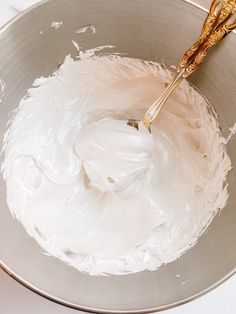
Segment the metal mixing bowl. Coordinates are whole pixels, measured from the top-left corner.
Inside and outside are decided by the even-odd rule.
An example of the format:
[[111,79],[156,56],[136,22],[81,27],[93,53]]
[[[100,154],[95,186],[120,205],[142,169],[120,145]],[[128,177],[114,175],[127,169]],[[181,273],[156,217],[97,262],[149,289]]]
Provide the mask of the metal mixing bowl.
[[[6,124],[9,119],[9,112],[16,108],[20,99],[26,92],[35,78],[52,73],[60,65],[67,54],[75,55],[76,51],[72,44],[72,39],[78,40],[80,45],[85,49],[108,44],[117,46],[115,51],[124,52],[129,56],[150,60],[163,61],[167,66],[176,65],[184,50],[190,46],[196,38],[206,14],[203,10],[189,1],[179,0],[98,0],[53,0],[44,2],[23,14],[0,30],[0,78],[6,82],[6,90],[0,105],[0,131],[1,141],[6,128]],[[36,242],[28,236],[22,225],[12,218],[6,203],[5,184],[0,177],[0,254],[1,266],[12,276],[31,289],[50,299],[75,308],[99,312],[139,313],[161,310],[189,301],[215,287],[234,273],[236,264],[236,192],[236,171],[232,170],[228,178],[230,197],[227,206],[214,220],[206,233],[202,236],[197,245],[177,260],[153,272],[148,271],[126,276],[93,277],[79,272],[55,258],[47,256]],[[236,116],[236,61],[235,57],[236,45],[236,34],[231,34],[220,46],[210,53],[208,60],[191,80],[211,102],[218,112],[223,133],[227,134],[229,128],[234,124]],[[77,36],[74,31],[86,24],[94,24],[97,30],[95,35],[89,32]],[[236,168],[236,144],[235,139],[228,144],[228,151],[234,168]],[[62,26],[57,30],[50,27],[52,21],[63,21]]]

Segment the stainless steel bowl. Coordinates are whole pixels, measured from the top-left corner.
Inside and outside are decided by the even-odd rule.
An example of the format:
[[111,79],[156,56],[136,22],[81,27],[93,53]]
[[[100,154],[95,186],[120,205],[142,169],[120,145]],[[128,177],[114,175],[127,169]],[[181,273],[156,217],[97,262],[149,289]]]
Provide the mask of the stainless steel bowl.
[[[107,44],[115,45],[118,52],[125,52],[128,56],[163,62],[168,66],[177,63],[184,50],[196,39],[206,12],[189,1],[179,0],[131,0],[127,1],[117,0],[52,0],[44,2],[25,13],[4,27],[0,32],[0,78],[6,82],[6,90],[0,106],[0,135],[2,139],[10,113],[16,106],[35,78],[52,73],[70,52],[74,56],[76,52],[71,41],[78,39],[81,46],[85,49]],[[228,178],[230,197],[226,208],[215,218],[207,232],[202,236],[197,245],[176,261],[164,266],[153,272],[148,271],[126,276],[92,277],[77,271],[55,258],[44,255],[42,250],[36,242],[27,235],[23,227],[11,216],[6,203],[5,184],[0,177],[0,258],[2,268],[27,287],[50,299],[75,308],[105,313],[141,313],[162,310],[191,300],[215,287],[234,273],[236,264],[236,192],[236,173],[233,169]],[[223,133],[227,135],[228,129],[236,121],[236,61],[235,57],[236,45],[236,35],[232,34],[218,48],[211,52],[207,62],[191,80],[211,102],[218,112]],[[94,24],[97,30],[96,36],[88,32],[80,36],[73,32],[85,24]],[[236,143],[235,139],[228,144],[228,150],[234,168],[236,168]],[[63,25],[57,30],[50,27],[52,21],[62,21]]]

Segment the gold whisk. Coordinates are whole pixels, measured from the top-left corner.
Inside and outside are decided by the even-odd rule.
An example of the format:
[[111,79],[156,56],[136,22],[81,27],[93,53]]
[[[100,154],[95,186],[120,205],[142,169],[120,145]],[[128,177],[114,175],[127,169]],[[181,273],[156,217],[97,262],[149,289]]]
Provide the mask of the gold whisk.
[[[191,74],[199,68],[209,49],[218,43],[236,27],[236,18],[232,19],[236,11],[236,0],[224,0],[223,2],[218,0],[213,0],[208,14],[202,27],[201,33],[197,41],[184,54],[180,61],[173,79],[164,92],[150,107],[146,112],[143,121],[146,127],[150,130],[151,124],[163,108],[170,95],[183,79],[187,78]],[[141,120],[129,119],[127,124],[139,129],[139,124]]]

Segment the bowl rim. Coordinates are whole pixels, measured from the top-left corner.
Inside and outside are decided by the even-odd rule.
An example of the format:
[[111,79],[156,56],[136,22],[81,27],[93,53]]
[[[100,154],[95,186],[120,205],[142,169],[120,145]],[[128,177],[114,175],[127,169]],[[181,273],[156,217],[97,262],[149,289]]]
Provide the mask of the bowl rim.
[[[126,314],[136,313],[138,314],[151,313],[163,311],[171,309],[182,305],[190,302],[202,296],[215,289],[232,277],[236,274],[236,267],[226,275],[215,283],[211,285],[207,288],[202,291],[195,294],[179,301],[174,302],[170,304],[157,307],[148,308],[144,310],[105,310],[103,309],[86,307],[67,301],[61,299],[43,291],[37,287],[25,280],[19,275],[18,275],[12,270],[4,263],[0,259],[0,270],[4,271],[8,275],[17,282],[29,290],[46,299],[60,305],[85,312],[89,313]],[[31,6],[25,10],[21,12],[11,19],[0,28],[0,34],[3,32],[19,19],[28,13],[32,10],[43,5],[48,2],[50,2],[53,0],[40,0],[39,2]],[[193,0],[177,0],[186,3],[195,7],[208,14],[208,9],[202,5],[197,3]],[[236,34],[236,29],[232,33]]]

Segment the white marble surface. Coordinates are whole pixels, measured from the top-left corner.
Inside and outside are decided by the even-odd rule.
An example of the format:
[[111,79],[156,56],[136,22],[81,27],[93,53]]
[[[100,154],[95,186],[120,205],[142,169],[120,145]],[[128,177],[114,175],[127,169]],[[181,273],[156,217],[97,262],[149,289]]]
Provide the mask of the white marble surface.
[[[0,314],[69,314],[82,313],[77,311],[58,305],[43,298],[31,292],[16,282],[0,270]],[[201,298],[179,307],[165,312],[167,314],[232,314],[236,313],[236,275],[222,285]],[[0,26],[5,23],[19,12],[25,9],[39,0],[0,0]],[[209,4],[209,0],[197,0],[201,5]]]

